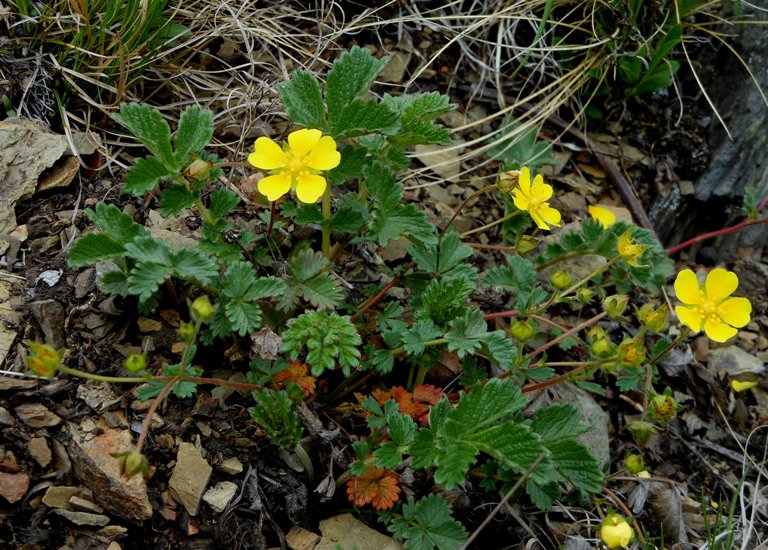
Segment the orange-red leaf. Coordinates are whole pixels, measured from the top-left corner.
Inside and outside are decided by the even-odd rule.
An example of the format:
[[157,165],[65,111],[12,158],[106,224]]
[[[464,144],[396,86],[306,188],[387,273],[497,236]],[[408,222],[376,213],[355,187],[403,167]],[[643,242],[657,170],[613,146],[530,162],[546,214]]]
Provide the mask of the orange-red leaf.
[[425,427],[428,423],[428,417],[427,413],[430,407],[440,400],[442,394],[440,389],[431,385],[420,385],[415,387],[413,393],[409,392],[402,387],[396,386],[389,391],[374,390],[373,395],[376,400],[382,405],[390,399],[394,399],[399,404],[399,411],[403,414],[407,414],[419,422]]
[[392,508],[399,497],[401,491],[396,474],[391,470],[373,466],[369,466],[361,476],[351,478],[347,483],[347,492],[349,500],[359,507],[370,503],[378,510],[384,510]]
[[290,382],[297,384],[303,391],[306,397],[315,392],[315,386],[316,378],[307,374],[308,368],[306,364],[297,361],[291,363],[288,368],[276,374],[274,378],[276,383],[283,387]]

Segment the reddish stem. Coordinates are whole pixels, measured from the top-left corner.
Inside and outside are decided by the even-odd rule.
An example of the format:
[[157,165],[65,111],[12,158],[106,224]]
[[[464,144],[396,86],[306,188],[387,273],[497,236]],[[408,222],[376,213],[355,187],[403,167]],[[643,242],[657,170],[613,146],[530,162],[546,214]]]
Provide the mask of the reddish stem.
[[467,244],[473,248],[480,249],[485,249],[503,251],[514,251],[516,247],[512,246],[497,245],[476,243],[469,242],[465,244]]
[[[729,234],[753,225],[768,223],[768,217],[750,221],[745,221],[730,227],[715,231],[703,234],[688,240],[673,247],[667,249],[667,253],[670,255],[674,254],[688,247],[697,242],[707,239]],[[768,200],[768,198],[762,202],[758,210],[764,206]]]

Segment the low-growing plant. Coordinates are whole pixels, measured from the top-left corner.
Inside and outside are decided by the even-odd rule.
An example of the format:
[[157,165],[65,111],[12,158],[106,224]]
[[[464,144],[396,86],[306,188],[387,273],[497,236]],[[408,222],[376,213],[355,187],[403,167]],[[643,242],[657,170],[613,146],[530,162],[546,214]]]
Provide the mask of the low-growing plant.
[[[398,174],[408,166],[407,148],[417,144],[449,144],[449,133],[436,119],[456,108],[442,94],[373,98],[368,90],[386,62],[357,47],[341,55],[328,74],[324,89],[314,75],[300,70],[278,88],[287,113],[298,127],[281,145],[264,136],[256,141],[247,163],[222,163],[204,151],[213,135],[212,113],[192,106],[184,111],[174,132],[156,110],[141,104],[123,104],[115,116],[150,152],[129,167],[123,191],[158,203],[163,217],[192,212],[203,220],[199,243],[194,247],[175,248],[114,205],[101,202],[85,212],[98,229],[82,236],[68,249],[71,267],[111,261],[101,281],[103,291],[135,300],[140,311],[151,313],[167,293],[188,302],[190,321],[180,323],[181,361],[151,372],[144,356],[130,356],[124,365],[135,377],[116,377],[80,372],[62,363],[61,354],[47,346],[31,345],[30,369],[48,377],[57,371],[99,380],[142,383],[137,397],[154,400],[150,414],[170,392],[181,398],[193,394],[199,384],[226,384],[253,391],[252,417],[275,445],[296,452],[311,475],[313,463],[304,448],[296,408],[301,401],[329,404],[360,387],[364,375],[369,375],[368,395],[361,394],[359,405],[367,427],[352,444],[349,469],[338,478],[353,504],[377,508],[386,527],[409,548],[459,548],[468,535],[441,494],[478,477],[484,489],[507,491],[521,487],[517,495],[546,510],[565,494],[577,499],[603,490],[604,469],[578,437],[588,430],[574,405],[559,403],[530,410],[530,393],[568,380],[601,395],[608,384],[645,393],[645,416],[632,430],[645,435],[670,421],[678,409],[668,392],[654,392],[655,364],[688,333],[666,341],[669,310],[643,293],[658,294],[673,266],[651,232],[601,216],[561,229],[556,237],[539,240],[537,234],[562,226],[561,214],[551,203],[553,188],[526,166],[501,172],[498,184],[476,191],[470,199],[489,193],[502,195],[506,216],[460,234],[454,224],[469,198],[439,228],[417,205],[406,203]],[[750,305],[745,298],[728,298],[738,284],[735,274],[715,269],[701,288],[692,271],[681,272],[675,284],[680,320],[693,331],[703,330],[714,339],[728,338],[749,321]],[[279,339],[279,352],[251,358],[247,384],[208,378],[194,360],[201,345],[216,350],[264,329]],[[405,261],[387,271],[382,287],[343,288],[335,274],[354,247],[386,245],[399,238],[407,241]],[[257,167],[263,214],[249,224],[234,221],[240,198],[224,182],[223,169],[233,165]],[[482,271],[475,264],[471,235],[497,226],[504,244],[496,246],[508,252],[503,265]],[[440,491],[401,505],[401,471],[424,470]],[[460,391],[430,385],[439,357],[447,355],[461,363]],[[146,464],[139,459],[149,420],[136,447],[119,456],[127,473],[144,472]],[[502,294],[506,309],[487,312],[476,298],[486,288]],[[554,313],[579,307],[583,320],[572,328],[554,320]],[[585,255],[595,259],[588,270],[577,271],[570,261]],[[333,377],[334,390],[318,389],[317,377]],[[488,328],[494,319],[511,319],[510,330]],[[400,300],[386,293],[398,284],[409,298]],[[608,319],[622,327],[621,335],[602,326]],[[628,322],[633,303],[636,326]]]

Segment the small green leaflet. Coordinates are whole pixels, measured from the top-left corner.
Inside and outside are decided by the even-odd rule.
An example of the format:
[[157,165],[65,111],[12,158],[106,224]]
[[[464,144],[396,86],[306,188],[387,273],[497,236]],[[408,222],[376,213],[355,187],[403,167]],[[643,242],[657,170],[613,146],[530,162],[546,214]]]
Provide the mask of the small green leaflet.
[[151,155],[150,157],[140,158],[129,168],[126,177],[125,184],[123,188],[124,192],[133,194],[139,196],[143,196],[148,192],[155,188],[161,180],[172,177],[172,172],[157,158]]
[[315,128],[327,131],[327,124],[325,120],[325,109],[320,86],[316,78],[310,72],[299,70],[293,73],[290,80],[277,86],[283,104],[290,119],[297,124],[306,128]]
[[457,352],[459,357],[462,358],[468,353],[472,353],[481,347],[487,339],[488,335],[487,326],[482,311],[476,308],[471,308],[466,311],[463,316],[457,318],[449,324],[450,328],[445,337],[448,341],[448,350]]
[[360,352],[358,348],[362,340],[355,327],[351,322],[349,316],[340,316],[334,313],[322,311],[311,311],[289,320],[287,324],[287,328],[283,335],[283,349],[291,359],[297,359],[302,349],[307,348],[306,360],[311,369],[313,375],[319,376],[326,370],[334,368],[338,364],[346,375],[349,375],[351,368],[359,366]]
[[333,279],[326,271],[328,263],[321,253],[315,253],[307,248],[297,253],[290,261],[292,273],[284,279],[288,287],[281,296],[277,306],[286,311],[294,306],[300,297],[302,297],[319,308],[325,309],[334,307],[341,299],[343,295]]
[[404,545],[407,550],[458,550],[469,535],[462,525],[451,516],[451,509],[447,502],[438,494],[431,494],[416,502],[407,503],[403,505],[402,516],[394,514],[386,516],[388,530],[399,540],[404,541]]
[[420,270],[435,276],[458,278],[461,277],[473,282],[477,280],[477,270],[465,261],[473,255],[473,249],[465,243],[461,243],[459,235],[454,231],[447,231],[439,241],[418,246],[409,246],[408,251],[413,258]]
[[161,214],[165,217],[178,215],[181,211],[194,205],[197,198],[197,195],[191,191],[185,186],[177,183],[173,183],[162,191],[160,204],[161,208]]
[[326,96],[328,107],[328,112],[332,125],[334,120],[340,119],[345,109],[368,90],[378,73],[388,63],[388,58],[377,59],[366,49],[355,45],[351,50],[344,52],[333,64],[332,68],[327,77],[326,88]]
[[216,218],[219,218],[227,215],[236,207],[240,199],[236,194],[222,187],[218,187],[212,191],[210,199],[210,204],[209,208],[210,214]]
[[94,210],[86,209],[85,213],[91,220],[105,232],[121,242],[126,242],[131,240],[138,236],[146,234],[146,230],[140,225],[133,221],[132,217],[122,211],[114,205],[108,205],[102,202],[96,204]]
[[198,153],[206,147],[212,138],[213,132],[213,113],[209,110],[202,110],[195,106],[189,106],[183,111],[179,121],[179,124],[173,139],[173,144],[176,150],[176,157],[178,162],[183,166],[188,162],[188,156],[190,152]]
[[125,254],[125,249],[121,242],[105,233],[87,233],[75,241],[68,251],[68,265],[72,267],[76,267],[93,264],[99,261],[107,259],[120,257]]
[[175,170],[181,168],[178,164],[171,148],[170,127],[157,110],[145,104],[131,103],[121,103],[119,114],[112,114],[113,118],[123,125],[157,157],[156,161],[170,169]]
[[402,334],[402,344],[405,351],[410,355],[417,355],[421,354],[425,351],[425,347],[424,343],[428,341],[433,340],[442,336],[442,332],[431,320],[419,320],[414,323],[412,327],[406,330]]

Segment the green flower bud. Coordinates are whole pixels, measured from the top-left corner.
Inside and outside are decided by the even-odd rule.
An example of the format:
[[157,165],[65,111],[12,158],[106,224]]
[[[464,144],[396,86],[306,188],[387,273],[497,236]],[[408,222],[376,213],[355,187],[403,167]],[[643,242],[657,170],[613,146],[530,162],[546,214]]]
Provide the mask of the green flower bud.
[[627,471],[631,474],[638,474],[646,470],[646,466],[644,464],[643,457],[640,455],[634,455],[630,454],[626,456],[624,462],[624,466]]
[[112,453],[111,456],[118,459],[120,471],[123,476],[130,478],[138,474],[148,477],[149,473],[148,461],[144,455],[135,451],[127,451],[122,453]]
[[192,318],[203,323],[208,322],[214,316],[215,310],[207,295],[202,295],[194,300],[190,307]]
[[195,159],[192,163],[188,165],[184,171],[184,176],[190,179],[201,181],[206,179],[209,177],[212,164],[210,161],[206,161],[199,159]]
[[678,406],[674,399],[669,395],[662,394],[654,396],[650,401],[649,406],[650,417],[664,425],[665,425],[677,415]]
[[194,339],[196,332],[195,328],[194,323],[181,321],[179,327],[179,334],[182,341],[188,342]]
[[617,294],[606,297],[603,301],[603,305],[608,317],[614,320],[621,320],[623,314],[626,309],[629,302],[629,297],[626,295],[619,295]]
[[626,425],[626,427],[631,433],[636,443],[640,446],[645,446],[654,434],[658,433],[657,427],[649,422],[643,421],[636,421]]
[[577,300],[583,304],[586,304],[590,302],[594,296],[594,291],[588,288],[583,287],[578,289],[576,297],[577,297]]
[[137,373],[142,371],[146,369],[146,353],[132,353],[124,360],[123,366],[126,370],[132,373]]
[[614,347],[612,343],[607,338],[603,337],[593,341],[591,345],[591,349],[592,353],[598,357],[602,358],[606,358],[614,353]]
[[534,237],[526,235],[521,238],[517,243],[516,247],[518,254],[525,255],[536,247],[538,243],[538,239]]
[[521,342],[524,342],[531,338],[536,332],[535,328],[532,323],[528,320],[524,321],[518,321],[512,325],[510,332],[512,337]]
[[569,270],[556,270],[551,273],[550,277],[550,281],[554,287],[560,290],[564,290],[569,287],[572,282],[572,278],[571,274]]
[[36,375],[46,377],[53,377],[56,373],[61,363],[62,353],[56,350],[48,344],[41,344],[34,342],[30,342],[28,346],[31,353],[27,358],[27,364],[30,370]]
[[665,330],[668,320],[669,314],[669,310],[666,305],[662,305],[657,309],[651,312],[645,319],[644,324],[651,332],[660,333]]
[[499,174],[499,178],[497,182],[497,187],[499,191],[505,194],[511,194],[513,189],[515,188],[519,180],[521,172],[518,170],[511,170]]
[[624,366],[639,366],[645,359],[647,355],[647,351],[643,342],[637,339],[631,339],[627,338],[620,344],[616,350],[619,358],[619,362]]

